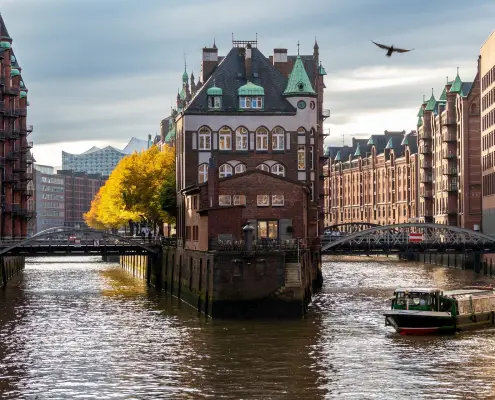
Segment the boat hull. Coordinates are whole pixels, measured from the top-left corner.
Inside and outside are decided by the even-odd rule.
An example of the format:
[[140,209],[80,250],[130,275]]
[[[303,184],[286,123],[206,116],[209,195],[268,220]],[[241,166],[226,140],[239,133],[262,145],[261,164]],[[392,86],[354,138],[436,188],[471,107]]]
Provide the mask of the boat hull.
[[495,326],[495,311],[453,317],[448,313],[434,312],[406,311],[392,310],[384,313],[386,326],[393,326],[398,333],[405,335],[422,335],[440,333],[452,333],[461,331],[478,329]]

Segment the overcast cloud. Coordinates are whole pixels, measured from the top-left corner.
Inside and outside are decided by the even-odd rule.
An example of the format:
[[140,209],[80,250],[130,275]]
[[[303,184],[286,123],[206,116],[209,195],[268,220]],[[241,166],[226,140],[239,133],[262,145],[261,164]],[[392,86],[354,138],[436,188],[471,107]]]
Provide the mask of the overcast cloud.
[[[180,84],[185,51],[189,73],[192,69],[199,77],[201,48],[212,43],[214,36],[222,56],[230,49],[232,31],[238,39],[253,39],[258,32],[259,48],[268,57],[275,47],[286,47],[294,55],[298,39],[302,54],[311,54],[316,35],[320,48],[320,57],[327,72],[325,106],[333,113],[326,126],[332,130],[328,143],[341,143],[343,134],[347,142],[357,132],[381,133],[385,130],[410,130],[415,128],[417,110],[424,95],[430,96],[432,87],[438,97],[447,76],[454,77],[458,65],[462,80],[468,81],[474,78],[480,46],[494,29],[495,1],[477,0],[474,6],[463,0],[440,1],[338,0],[251,0],[245,3],[222,0],[172,2],[167,0],[0,0],[0,10],[14,42],[14,50],[23,70],[23,77],[29,90],[29,123],[34,125],[35,158],[41,163],[60,164],[60,149],[80,153],[92,145],[111,144],[122,148],[132,136],[144,139],[159,132],[159,121],[167,116]],[[388,58],[370,40],[416,50]]]

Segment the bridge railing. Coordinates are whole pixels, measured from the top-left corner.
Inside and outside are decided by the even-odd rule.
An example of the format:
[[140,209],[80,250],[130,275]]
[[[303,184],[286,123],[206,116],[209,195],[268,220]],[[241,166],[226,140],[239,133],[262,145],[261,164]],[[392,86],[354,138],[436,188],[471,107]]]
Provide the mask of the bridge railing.
[[[303,239],[289,239],[285,240],[275,239],[262,239],[253,241],[253,251],[267,251],[280,250],[289,251],[298,249],[303,250],[307,248],[307,242]],[[245,251],[245,244],[244,240],[222,240],[214,238],[209,240],[209,250],[224,251]]]

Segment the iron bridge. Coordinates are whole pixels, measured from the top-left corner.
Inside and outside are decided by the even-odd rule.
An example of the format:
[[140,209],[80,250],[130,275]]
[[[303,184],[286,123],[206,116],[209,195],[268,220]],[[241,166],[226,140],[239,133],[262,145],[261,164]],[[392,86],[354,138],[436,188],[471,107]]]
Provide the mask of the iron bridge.
[[129,237],[114,234],[92,229],[76,229],[64,227],[55,227],[39,233],[27,239],[15,240],[4,240],[0,242],[0,256],[54,256],[107,255],[142,254],[155,255],[159,253],[162,243],[156,240],[149,240],[138,237]]
[[334,235],[326,234],[321,237],[321,252],[327,254],[345,254],[402,253],[421,252],[464,253],[468,252],[485,253],[495,253],[495,238],[470,229],[446,225],[427,223],[406,223],[381,226],[377,226],[351,233],[339,233]]

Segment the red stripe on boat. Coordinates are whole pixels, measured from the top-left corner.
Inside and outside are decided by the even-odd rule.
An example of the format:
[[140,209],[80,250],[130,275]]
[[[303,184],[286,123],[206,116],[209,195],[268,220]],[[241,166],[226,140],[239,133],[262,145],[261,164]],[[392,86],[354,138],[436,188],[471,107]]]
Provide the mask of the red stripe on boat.
[[399,333],[402,335],[421,335],[434,333],[438,332],[439,328],[440,327],[429,327],[427,328],[399,328]]

